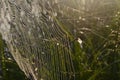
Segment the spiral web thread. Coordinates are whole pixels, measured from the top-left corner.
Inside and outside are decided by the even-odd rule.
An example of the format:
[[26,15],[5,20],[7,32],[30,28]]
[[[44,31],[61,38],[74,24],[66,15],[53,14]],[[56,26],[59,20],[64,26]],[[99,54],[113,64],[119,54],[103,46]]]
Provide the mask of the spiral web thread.
[[[93,26],[91,20],[100,21],[104,19],[105,21],[104,25],[108,23],[110,18],[113,17],[108,14],[106,15],[102,15],[102,11],[98,11],[97,8],[103,7],[104,10],[104,5],[112,5],[108,7],[112,9],[109,10],[108,8],[108,12],[112,10],[114,6],[115,2],[112,0],[100,0],[0,0],[0,31],[6,41],[11,52],[16,61],[20,67],[31,80],[77,80],[76,75],[80,74],[76,72],[74,63],[73,59],[75,54],[73,48],[74,47],[72,43],[77,40],[76,38],[81,34],[83,34],[82,30],[91,30],[92,26]],[[101,26],[102,25],[100,22],[96,22]],[[78,44],[82,42],[78,41]]]

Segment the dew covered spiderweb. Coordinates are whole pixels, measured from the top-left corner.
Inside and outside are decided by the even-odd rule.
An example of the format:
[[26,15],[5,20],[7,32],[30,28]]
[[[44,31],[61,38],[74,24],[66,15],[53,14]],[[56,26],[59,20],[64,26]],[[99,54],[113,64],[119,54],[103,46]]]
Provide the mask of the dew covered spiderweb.
[[[80,44],[79,48],[82,48],[82,41],[79,37],[84,34],[88,34],[87,31],[92,32],[101,37],[100,35],[95,32],[97,28],[108,24],[113,16],[112,15],[117,8],[117,3],[113,0],[0,0],[0,31],[8,46],[13,56],[20,67],[24,72],[28,78],[29,77],[32,80],[78,80],[77,78],[79,75],[79,71],[76,70],[77,63],[76,65],[74,62],[74,57],[77,53],[74,49],[74,43]],[[96,24],[96,27],[92,27],[95,26]]]

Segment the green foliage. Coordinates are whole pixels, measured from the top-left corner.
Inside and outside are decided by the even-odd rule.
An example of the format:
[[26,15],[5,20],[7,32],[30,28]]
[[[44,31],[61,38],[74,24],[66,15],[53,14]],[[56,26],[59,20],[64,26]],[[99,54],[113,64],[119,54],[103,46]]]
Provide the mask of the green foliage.
[[[96,34],[90,34],[94,32],[92,32],[89,34],[85,35],[84,33],[85,37],[83,40],[83,48],[80,49],[80,48],[76,42],[74,44],[75,47],[74,48],[75,56],[74,60],[74,64],[76,71],[79,75],[78,79],[75,80],[119,80],[120,78],[120,13],[118,12],[111,23],[110,22],[109,27],[103,26],[105,27],[99,28],[97,29],[99,30],[94,33]],[[91,30],[94,31],[94,30],[95,29]]]
[[[73,46],[72,49],[72,57],[74,65],[75,72],[76,78],[75,76],[75,80],[119,80],[120,78],[120,44],[119,46],[120,42],[120,16],[119,12],[118,12],[111,23],[111,24],[107,25],[110,27],[104,27],[97,29],[99,30],[94,32],[96,34],[93,34],[94,29],[92,31],[89,35],[84,34],[84,39],[82,39],[83,43],[82,44],[82,48],[80,45],[77,40],[75,40],[70,44]],[[6,80],[27,80],[27,79],[24,74],[18,67],[15,61],[13,60],[9,60],[7,57],[6,59],[4,53],[4,48],[5,46],[3,41],[1,38],[0,43],[0,48],[2,61],[3,67],[2,65],[3,75],[3,79]],[[46,75],[42,76],[50,75],[49,76],[52,74],[56,75],[54,70],[50,72],[46,71],[46,69],[43,70]],[[62,56],[62,51],[53,59],[54,62],[54,59],[57,60],[57,56]],[[59,63],[52,63],[53,67],[57,67],[53,65]],[[66,72],[66,68],[64,67],[62,67],[64,72],[65,70]],[[63,63],[61,63],[61,65],[66,65]],[[54,45],[51,45],[51,49],[52,47]],[[65,60],[60,60],[63,61]]]
[[[62,80],[65,79],[72,80],[71,76],[72,77],[74,77],[74,80],[119,80],[120,78],[120,12],[118,12],[111,23],[110,24],[111,18],[105,19],[101,19],[105,17],[105,18],[110,17],[110,15],[114,13],[110,9],[115,6],[113,5],[108,6],[106,4],[100,3],[107,6],[101,6],[100,8],[100,5],[95,6],[99,8],[98,10],[93,8],[86,5],[86,9],[88,7],[93,11],[90,15],[89,9],[88,8],[87,12],[82,13],[87,16],[83,16],[79,13],[79,9],[73,7],[73,12],[71,12],[72,8],[66,8],[65,10],[63,9],[66,13],[66,15],[64,11],[64,15],[63,17],[70,20],[67,21],[62,20],[59,20],[59,13],[57,18],[56,15],[53,19],[57,26],[52,29],[48,29],[46,28],[51,28],[52,26],[49,25],[45,26],[45,24],[49,24],[47,22],[43,21],[44,24],[40,23],[38,19],[31,20],[34,19],[28,16],[25,16],[22,18],[19,17],[19,11],[14,11],[18,8],[14,9],[17,5],[15,3],[15,7],[9,11],[13,10],[13,16],[15,16],[16,17],[14,22],[17,24],[16,28],[21,28],[19,32],[23,36],[18,36],[17,30],[13,28],[13,33],[16,33],[17,37],[13,36],[13,42],[16,42],[17,38],[19,43],[23,45],[19,46],[17,43],[16,45],[21,54],[25,55],[25,59],[29,60],[28,63],[31,62],[31,64],[35,67],[34,69],[35,71],[37,76],[44,79],[49,80],[48,78],[55,80],[60,80],[58,75],[62,76]],[[0,35],[0,55],[2,66],[3,80],[26,80],[24,73],[20,70],[15,61],[5,57],[4,48],[6,47]],[[28,28],[34,29],[33,26],[38,27],[38,26],[42,27],[40,35],[43,31],[43,36],[46,32],[47,36],[44,36],[45,40],[39,39],[38,40],[38,35],[36,35],[37,31],[37,28],[31,32],[32,36],[27,36],[27,27]],[[81,30],[81,26],[86,28],[86,31],[83,31],[84,35],[76,32]],[[82,47],[79,43],[76,38],[78,38],[79,34],[82,41]],[[40,43],[40,47],[36,48],[32,48],[32,45],[35,43],[38,47],[39,45],[36,43]],[[24,31],[24,27],[22,30],[21,25],[22,26],[26,27],[26,31]],[[75,1],[74,0],[70,3],[75,4],[76,4]],[[52,30],[54,29],[56,31],[51,32],[48,30]],[[47,14],[45,14],[46,19],[44,20],[48,19]],[[24,8],[23,5],[21,3],[20,7]],[[90,16],[94,14],[94,19]],[[31,3],[31,1],[27,0],[28,3]],[[27,65],[26,70],[29,75],[29,71],[27,71]],[[68,4],[71,2],[68,0]],[[71,11],[67,12],[67,9]],[[22,19],[23,23],[18,21],[21,21]],[[39,67],[36,67],[36,63]],[[58,31],[59,31],[57,36],[57,30]],[[53,34],[50,35],[49,33],[53,33]],[[83,5],[79,7],[80,9]],[[81,20],[78,20],[78,16],[79,18]],[[70,19],[74,19],[75,17],[74,21]],[[44,50],[43,54],[41,51],[43,51]],[[21,57],[24,57],[24,56],[21,55]],[[85,0],[86,2],[89,0]],[[27,23],[27,19],[29,20]],[[33,23],[29,23],[29,21],[31,22]],[[57,39],[61,39],[60,41]],[[30,49],[26,49],[30,47]],[[44,52],[46,53],[48,54],[44,54]],[[98,18],[98,20],[95,19]],[[49,23],[52,24],[52,22]],[[71,41],[71,43],[68,42]],[[37,75],[38,72],[39,75]],[[26,10],[27,12],[27,7]],[[73,14],[76,13],[78,14]],[[12,28],[11,31],[12,33]],[[41,52],[42,54],[39,53]]]
[[[0,79],[1,80],[27,80],[26,76],[24,74],[20,69],[17,64],[12,57],[8,57],[10,58],[6,57],[5,53],[4,48],[7,47],[5,44],[4,40],[3,42],[1,35],[0,38],[0,62],[1,66],[0,67],[2,70],[1,74],[2,73],[0,76],[2,76]],[[10,55],[10,53],[6,53],[9,55]]]

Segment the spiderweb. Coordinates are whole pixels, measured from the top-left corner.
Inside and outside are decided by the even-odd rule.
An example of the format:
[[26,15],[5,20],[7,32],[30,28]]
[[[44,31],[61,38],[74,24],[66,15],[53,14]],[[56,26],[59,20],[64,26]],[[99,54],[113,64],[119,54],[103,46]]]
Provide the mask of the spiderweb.
[[[82,48],[81,43],[83,42],[82,41],[79,37],[83,34],[87,34],[86,31],[91,31],[97,35],[101,37],[100,35],[95,32],[95,30],[103,25],[107,25],[110,21],[110,20],[113,16],[112,15],[114,11],[111,14],[111,10],[117,10],[116,6],[117,6],[115,1],[111,0],[0,0],[0,31],[8,46],[13,56],[20,67],[31,80],[77,80],[76,76],[80,75],[76,71],[74,61],[74,55],[76,54],[74,51],[74,41],[78,44],[80,44],[79,48]],[[93,27],[95,22],[97,23],[96,27]]]

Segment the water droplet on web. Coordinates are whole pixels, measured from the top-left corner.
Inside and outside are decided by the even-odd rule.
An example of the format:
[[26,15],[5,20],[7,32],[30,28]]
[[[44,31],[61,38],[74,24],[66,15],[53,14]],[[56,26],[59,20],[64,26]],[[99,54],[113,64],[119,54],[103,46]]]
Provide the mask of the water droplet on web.
[[111,27],[108,25],[104,26],[107,27]]
[[31,29],[32,31],[31,27],[28,31],[28,34],[31,35]]
[[83,19],[81,18],[83,17],[79,16],[79,20]]
[[25,12],[23,11],[20,12],[21,16],[24,16]]
[[83,42],[79,37],[78,40],[77,40],[80,45],[81,49],[82,47],[82,42]]
[[41,52],[41,54],[46,54],[43,52]]
[[120,14],[120,12],[117,12],[117,14]]
[[81,34],[84,34],[82,33],[84,32],[80,31]]
[[55,3],[58,3],[58,0],[55,0]]
[[85,21],[87,19],[83,18],[82,17],[82,21]]
[[60,43],[57,43],[57,47],[59,44]]
[[50,19],[48,20],[51,20],[51,16],[47,17]]
[[8,58],[8,60],[13,60],[10,58]]
[[39,68],[35,68],[35,71],[39,70],[37,69]]
[[77,20],[77,23],[81,22]]
[[98,17],[97,19],[100,20],[102,19]]
[[116,14],[115,16],[117,17],[119,15]]
[[83,41],[79,38],[78,37],[78,41],[81,45],[82,42]]
[[41,78],[40,80],[45,80]]
[[48,5],[50,5],[50,3],[51,2],[47,1]]
[[36,63],[34,62],[30,63],[34,65]]
[[53,13],[54,16],[56,17],[57,16],[57,12]]

